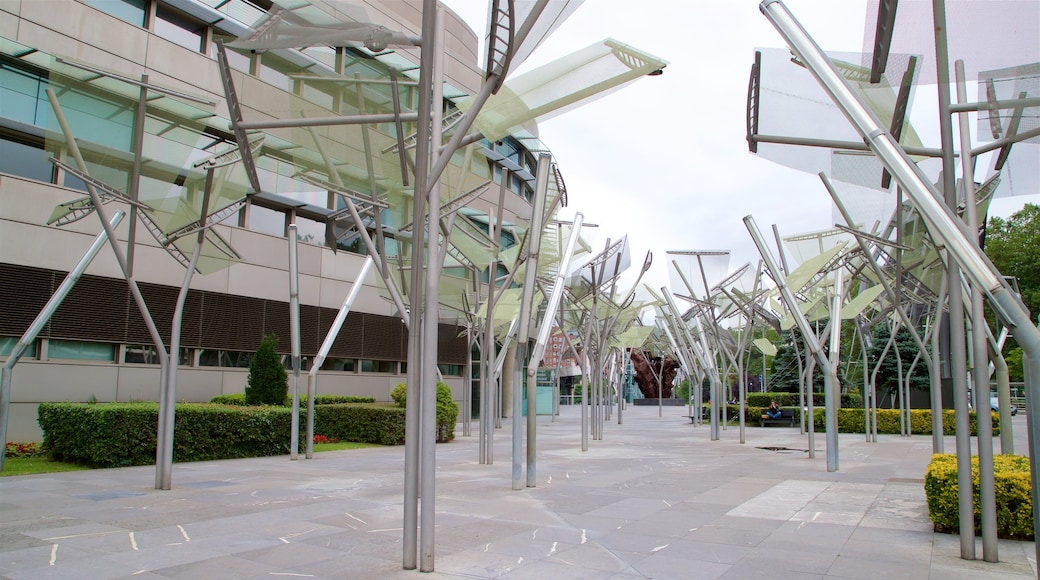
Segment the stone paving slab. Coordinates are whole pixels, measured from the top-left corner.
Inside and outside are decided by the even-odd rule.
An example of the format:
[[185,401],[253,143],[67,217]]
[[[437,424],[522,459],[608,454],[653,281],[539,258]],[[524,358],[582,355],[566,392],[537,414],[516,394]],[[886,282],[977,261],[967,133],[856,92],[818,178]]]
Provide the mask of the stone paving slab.
[[[589,441],[589,450],[582,453],[578,407],[564,407],[559,418],[539,417],[537,486],[513,492],[508,419],[495,434],[493,465],[479,465],[477,437],[462,437],[437,447],[435,570],[423,578],[579,579],[714,578],[1036,578],[1033,542],[999,541],[1000,563],[983,562],[980,540],[974,562],[959,558],[959,537],[932,533],[925,503],[922,475],[932,452],[930,436],[879,436],[878,443],[866,443],[862,435],[841,435],[838,472],[826,472],[825,436],[818,434],[811,458],[807,438],[796,428],[747,428],[744,445],[735,426],[722,431],[720,441],[710,441],[708,426],[692,426],[682,408],[628,407],[619,426],[614,417],[604,425],[604,439]],[[174,465],[172,491],[154,491],[154,466],[0,478],[0,574],[5,578],[414,578],[420,573],[402,570],[403,447],[322,453],[293,462],[284,456]],[[1025,423],[1019,416],[1014,425],[1024,442]]]

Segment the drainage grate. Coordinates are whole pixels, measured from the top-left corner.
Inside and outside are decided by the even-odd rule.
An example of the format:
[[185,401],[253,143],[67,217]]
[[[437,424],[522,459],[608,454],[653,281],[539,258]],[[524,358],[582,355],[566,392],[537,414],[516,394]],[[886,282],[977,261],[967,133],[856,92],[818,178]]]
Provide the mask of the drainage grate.
[[799,449],[794,449],[786,447],[772,446],[763,446],[755,448],[759,449],[777,452],[803,452],[807,453],[807,450]]

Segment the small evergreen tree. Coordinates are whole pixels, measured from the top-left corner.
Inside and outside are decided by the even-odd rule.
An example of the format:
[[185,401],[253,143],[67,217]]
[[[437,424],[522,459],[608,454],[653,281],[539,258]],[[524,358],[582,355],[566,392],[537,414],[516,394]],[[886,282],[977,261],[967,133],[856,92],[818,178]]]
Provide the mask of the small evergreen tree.
[[278,343],[278,337],[274,335],[268,335],[263,338],[259,347],[251,361],[245,390],[246,404],[251,405],[283,405],[286,399],[288,391],[287,373],[275,349]]

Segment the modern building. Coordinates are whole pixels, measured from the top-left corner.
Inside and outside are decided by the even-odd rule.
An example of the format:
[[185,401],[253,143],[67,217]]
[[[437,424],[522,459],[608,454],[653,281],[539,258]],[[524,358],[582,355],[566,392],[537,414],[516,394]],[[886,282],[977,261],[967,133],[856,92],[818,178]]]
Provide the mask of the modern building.
[[[128,265],[165,345],[169,345],[174,306],[196,238],[190,227],[198,218],[208,172],[196,162],[235,148],[217,59],[217,42],[237,38],[272,8],[271,0],[25,0],[0,2],[0,362],[5,358],[102,228],[97,213],[85,211],[83,175],[51,100],[57,100],[91,177],[148,207],[118,225],[119,248],[130,253]],[[314,356],[365,260],[365,247],[341,197],[320,185],[334,164],[347,194],[359,196],[367,231],[376,237],[386,260],[399,263],[399,245],[408,243],[409,192],[396,149],[414,130],[415,123],[266,130],[256,160],[261,192],[251,186],[241,163],[213,170],[214,192],[208,210],[223,222],[213,227],[188,293],[182,325],[178,401],[206,401],[217,394],[243,392],[249,358],[265,334],[279,335],[281,352],[289,353],[288,233],[291,222],[298,230],[302,347],[305,363]],[[8,440],[37,440],[36,408],[40,402],[158,400],[160,378],[155,348],[112,249],[105,246],[14,370]],[[417,105],[418,50],[375,46],[333,47],[318,40],[308,49],[226,50],[244,121],[393,111],[396,102],[406,114]],[[390,390],[405,379],[407,332],[378,274],[365,278],[364,287],[319,375],[319,393],[365,395],[388,402]],[[478,238],[504,191],[504,223],[529,214],[535,159],[520,138],[478,143],[452,161],[446,176],[464,190],[487,190],[468,200],[459,217]],[[419,35],[421,0],[364,0],[345,5],[329,0],[312,0],[304,7],[311,21],[367,19],[390,30]],[[452,115],[455,101],[475,92],[482,78],[475,34],[449,10],[446,20],[445,115]],[[463,317],[446,315],[439,329],[439,369],[460,402],[469,347],[462,331]],[[458,275],[458,289],[481,277],[459,256],[449,256],[445,271]],[[107,215],[129,206],[118,202],[104,205]],[[516,243],[507,227],[500,238],[504,247]],[[387,202],[363,203],[372,194]]]

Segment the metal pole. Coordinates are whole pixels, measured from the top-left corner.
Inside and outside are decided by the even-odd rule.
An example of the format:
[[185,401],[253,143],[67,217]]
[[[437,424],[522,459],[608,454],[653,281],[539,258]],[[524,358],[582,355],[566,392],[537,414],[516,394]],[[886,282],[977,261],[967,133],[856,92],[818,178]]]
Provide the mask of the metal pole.
[[[824,377],[824,387],[825,393],[831,390],[833,382],[837,382],[836,369],[832,367],[828,359],[824,354],[817,337],[810,327],[804,316],[799,309],[797,300],[792,291],[785,282],[754,221],[753,217],[748,214],[743,220],[771,275],[776,282],[786,306],[794,319],[803,337],[815,360],[825,372]],[[838,471],[838,439],[836,429],[829,429],[826,435],[827,445],[827,466],[828,472]],[[809,383],[812,387],[812,373],[809,372]],[[815,418],[810,416],[808,420],[812,426]],[[832,418],[827,417],[828,425]],[[810,401],[812,391],[810,388]]]
[[307,391],[308,399],[306,458],[310,459],[313,455],[314,423],[314,402],[317,390],[317,376],[319,371],[332,347],[353,304],[363,287],[363,283],[374,263],[371,256],[366,256],[360,271],[355,280],[322,343],[308,373]]
[[[107,216],[99,195],[91,184],[87,183],[87,191],[96,212],[107,235],[107,239],[122,273],[127,281],[129,288],[155,347],[160,365],[160,408],[167,392],[166,371],[169,359],[166,348],[150,314],[136,281],[131,274],[124,255],[120,250],[114,228]],[[78,168],[85,174],[90,174],[53,88],[47,88],[47,95],[65,139],[68,150],[76,162]],[[156,489],[170,490],[171,484],[172,460],[172,424],[168,430],[170,434],[168,440],[165,436],[167,430],[162,423],[162,409],[160,409],[160,418],[157,435],[157,448],[169,450],[162,455],[171,457],[169,463],[157,464],[156,481]]]
[[[549,339],[555,317],[562,301],[565,283],[565,277],[578,241],[583,223],[583,214],[579,212],[575,215],[573,227],[564,252],[561,256],[556,279],[554,283],[527,367],[529,414],[532,396],[530,385],[536,380],[537,371]],[[527,487],[534,487],[533,479],[536,444],[534,429],[535,422],[528,416],[528,472]],[[537,186],[542,188],[542,158],[546,159],[545,171],[548,172],[548,156],[543,155],[539,158]],[[536,191],[535,201],[537,210],[538,196]],[[537,223],[532,217],[532,226]],[[544,182],[547,187],[547,174]]]
[[825,392],[825,417],[827,433],[827,457],[828,471],[835,471],[839,470],[838,445],[838,421],[837,414],[840,397],[840,383],[837,377],[839,362],[840,348],[841,309],[843,293],[843,270],[837,269],[834,273],[835,278],[833,290],[834,294],[831,309],[831,329],[828,373],[831,377],[830,385]]
[[[14,367],[45,326],[87,268],[107,241],[107,229],[102,229],[76,265],[67,275],[61,284],[9,353],[0,373],[0,436],[2,440],[0,447],[0,471],[3,470],[7,439],[8,414],[12,388],[12,372]],[[125,214],[122,210],[116,210],[113,214],[110,224],[113,229],[118,226]]]
[[[988,344],[982,292],[973,283],[970,294],[971,322],[971,337],[979,466],[980,512],[980,524],[983,541],[983,559],[988,562],[998,562],[997,522],[993,457],[992,416],[989,404]],[[976,193],[974,182],[974,164],[971,152],[970,131],[968,113],[958,113],[963,193],[968,227],[971,232],[979,232]],[[964,62],[959,60],[955,62],[956,91],[959,103],[967,102],[965,81]]]
[[288,274],[289,290],[291,359],[293,383],[292,388],[292,408],[290,443],[290,460],[298,460],[299,438],[299,400],[300,352],[299,303],[298,278],[298,252],[297,225],[293,223],[288,226]]
[[[435,501],[437,420],[436,415],[437,367],[439,319],[439,285],[442,265],[440,260],[438,228],[440,212],[439,175],[431,178],[429,174],[429,166],[437,157],[433,142],[440,144],[443,103],[443,43],[444,15],[436,0],[424,0],[422,60],[428,59],[428,81],[418,84],[421,90],[418,110],[421,114],[417,136],[415,171],[415,196],[427,195],[427,236],[425,294],[422,334],[422,376],[420,394],[422,398],[420,453],[421,463],[419,472],[421,501],[419,555],[421,572],[434,572],[435,540]],[[446,150],[442,154],[450,157],[454,150]],[[414,225],[418,233],[421,229],[418,220]],[[428,22],[427,13],[433,15],[433,22]],[[424,118],[427,114],[431,115],[429,124]],[[423,105],[423,95],[427,95],[427,103]],[[450,243],[445,235],[444,244]],[[417,241],[412,248],[419,248]]]

